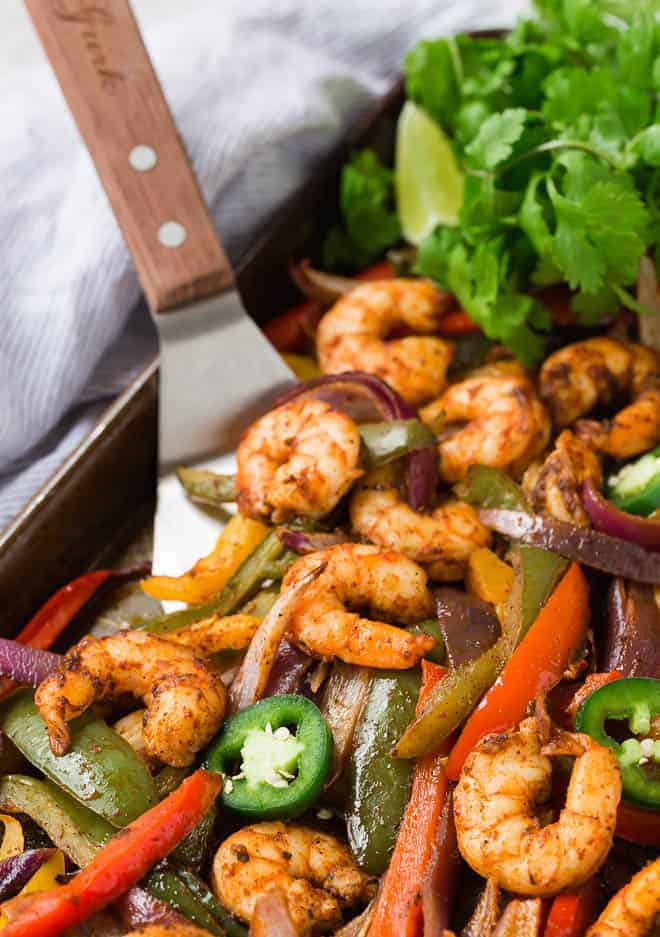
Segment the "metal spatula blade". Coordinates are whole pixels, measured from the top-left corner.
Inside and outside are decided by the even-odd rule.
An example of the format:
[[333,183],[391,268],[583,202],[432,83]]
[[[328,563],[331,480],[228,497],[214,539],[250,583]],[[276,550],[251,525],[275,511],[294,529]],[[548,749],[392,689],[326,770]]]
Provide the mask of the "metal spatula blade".
[[46,52],[101,179],[133,259],[161,338],[160,408],[160,469],[154,565],[156,571],[178,575],[212,547],[222,522],[188,502],[173,472],[177,464],[204,464],[226,472],[232,470],[232,451],[241,430],[294,377],[244,310],[230,266],[204,202],[139,31],[128,0],[104,0],[102,8],[71,14],[56,0],[25,0]]
[[241,298],[236,289],[162,316],[154,316],[159,330],[161,346],[159,412],[159,458],[160,466],[154,536],[154,572],[177,576],[213,547],[220,525],[218,515],[188,501],[175,474],[176,467],[181,464],[207,468],[225,474],[235,471],[234,450],[241,432],[250,421],[265,411],[275,396],[294,380],[292,373],[244,310]]

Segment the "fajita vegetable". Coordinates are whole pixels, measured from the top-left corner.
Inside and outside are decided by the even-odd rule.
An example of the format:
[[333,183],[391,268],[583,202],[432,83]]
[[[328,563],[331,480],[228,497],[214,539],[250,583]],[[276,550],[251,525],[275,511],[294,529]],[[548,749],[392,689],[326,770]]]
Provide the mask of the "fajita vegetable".
[[192,511],[218,529],[215,548],[178,575],[146,577],[143,591],[177,605],[142,621],[103,614],[81,639],[83,617],[103,583],[120,583],[130,572],[89,572],[55,595],[15,641],[0,638],[0,675],[22,685],[0,705],[0,929],[31,937],[91,931],[259,937],[596,937],[650,933],[660,914],[660,701],[660,574],[659,537],[660,353],[658,302],[660,28],[655,0],[538,0],[536,16],[506,33],[422,40],[405,57],[406,99],[395,124],[393,167],[370,150],[353,153],[341,177],[341,222],[305,258],[286,258],[302,302],[266,327],[299,382],[243,422],[232,475],[215,475],[201,464],[178,469]]

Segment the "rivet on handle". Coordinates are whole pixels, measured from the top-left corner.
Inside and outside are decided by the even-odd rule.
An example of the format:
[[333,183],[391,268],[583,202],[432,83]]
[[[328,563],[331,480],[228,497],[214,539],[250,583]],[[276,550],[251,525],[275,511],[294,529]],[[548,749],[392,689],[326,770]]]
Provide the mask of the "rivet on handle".
[[158,228],[158,240],[164,246],[174,248],[181,246],[185,241],[187,237],[187,232],[183,225],[175,221],[166,221]]
[[145,172],[151,170],[156,166],[158,160],[156,151],[151,146],[140,144],[132,148],[129,154],[129,163],[136,171]]

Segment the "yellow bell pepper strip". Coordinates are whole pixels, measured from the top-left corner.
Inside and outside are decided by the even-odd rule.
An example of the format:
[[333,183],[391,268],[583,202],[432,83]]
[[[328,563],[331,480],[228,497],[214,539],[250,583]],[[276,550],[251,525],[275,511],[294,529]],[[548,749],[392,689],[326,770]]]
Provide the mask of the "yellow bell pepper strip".
[[188,572],[178,577],[154,576],[142,581],[142,587],[145,592],[155,598],[162,600],[177,600],[192,604],[202,603],[220,592],[241,565],[265,539],[270,530],[264,524],[241,515],[234,515],[223,529],[212,552],[198,561]]
[[258,547],[247,557],[220,592],[207,602],[160,616],[142,621],[138,627],[151,633],[164,634],[180,630],[195,622],[215,616],[228,616],[255,595],[266,580],[280,580],[288,568],[298,559],[298,555],[290,550],[286,550],[279,537],[277,531],[271,531]]
[[143,878],[153,865],[163,858],[198,824],[220,792],[222,780],[217,774],[200,769],[185,780],[178,789],[115,836],[97,855],[90,865],[64,886],[38,894],[28,900],[22,896],[0,905],[0,910],[10,921],[5,931],[6,937],[56,937],[107,905]]
[[24,839],[22,827],[20,823],[15,817],[4,814],[0,814],[0,821],[4,827],[4,832],[0,848],[0,861],[23,852],[24,848]]
[[512,567],[503,561],[490,549],[483,547],[473,552],[468,559],[468,566],[465,581],[467,591],[479,598],[496,606],[500,605],[506,602],[514,582],[514,572]]
[[573,563],[559,583],[538,617],[512,655],[500,675],[466,723],[458,740],[449,757],[447,771],[450,780],[457,780],[466,757],[472,749],[486,734],[505,730],[519,723],[525,716],[529,702],[558,683],[587,630],[590,616],[588,584],[579,566]]
[[[445,803],[449,795],[448,784],[444,768],[445,747],[439,753],[428,755],[418,760],[414,769],[410,799],[406,807],[392,857],[377,899],[369,931],[370,937],[421,937],[424,929],[422,900],[424,876],[438,839]],[[444,677],[446,670],[442,667],[423,660],[422,665],[422,687],[419,695],[418,708],[434,686]],[[443,863],[452,864],[452,851],[451,836],[446,836],[449,849],[443,849]]]
[[308,381],[320,376],[321,372],[317,363],[311,356],[284,352],[281,356],[299,381]]

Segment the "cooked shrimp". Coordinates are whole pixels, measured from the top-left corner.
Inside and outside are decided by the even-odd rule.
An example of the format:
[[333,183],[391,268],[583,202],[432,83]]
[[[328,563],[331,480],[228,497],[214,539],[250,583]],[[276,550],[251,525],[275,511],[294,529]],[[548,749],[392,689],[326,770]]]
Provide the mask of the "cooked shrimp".
[[258,519],[269,519],[279,522],[298,516],[318,518],[328,513],[362,473],[359,467],[360,439],[357,427],[351,419],[324,401],[313,399],[295,399],[270,412],[255,422],[243,435],[237,451],[237,503],[242,514]]
[[[505,469],[518,476],[546,446],[550,435],[550,422],[544,407],[538,398],[530,381],[519,368],[512,368],[508,362],[481,368],[462,381],[450,386],[441,397],[421,410],[419,415],[438,435],[441,473],[447,481],[457,481],[465,477],[470,466],[478,464]],[[460,428],[451,424],[466,423]]]
[[570,345],[550,356],[542,366],[540,374],[540,393],[550,409],[555,425],[562,427],[569,426],[599,405],[613,404],[619,397],[628,396],[634,400],[611,421],[605,421],[601,424],[589,422],[580,429],[594,446],[618,458],[624,458],[643,452],[660,440],[660,356],[654,351],[641,345],[600,336]]
[[594,925],[588,931],[586,937],[641,937],[650,933],[660,914],[660,858],[657,858],[635,874],[631,881],[618,892],[609,902]]
[[[522,895],[549,896],[584,883],[598,870],[611,848],[621,790],[621,780],[616,760],[612,752],[585,735],[560,732],[542,748],[535,719],[527,719],[517,730],[485,737],[467,757],[454,796],[455,817],[459,849],[467,862],[482,876],[495,879],[503,888]],[[576,758],[568,789],[565,806],[556,822],[542,827],[534,811],[535,806],[548,800],[551,792],[551,755],[572,755]]]
[[[325,314],[318,327],[316,341],[318,359],[323,373],[334,374],[357,369],[375,374],[386,381],[411,404],[418,405],[437,396],[445,386],[447,369],[453,354],[453,344],[431,334],[437,331],[446,298],[430,282],[419,279],[393,279],[367,283],[352,290],[342,298]],[[388,335],[401,328],[409,329],[414,334],[401,338],[387,339]]]
[[37,688],[35,700],[48,729],[51,749],[58,756],[67,752],[71,739],[68,722],[85,712],[94,702],[129,694],[145,700],[146,708],[143,723],[143,735],[146,754],[172,766],[183,767],[192,763],[197,752],[203,748],[218,731],[225,713],[225,691],[223,685],[189,649],[163,638],[136,630],[101,638],[88,636],[67,652],[60,665]]
[[350,512],[352,527],[357,534],[381,547],[396,550],[426,567],[431,578],[445,581],[462,578],[468,558],[473,551],[489,544],[491,537],[489,530],[481,524],[476,511],[470,504],[450,499],[426,514],[416,511],[406,503],[397,485],[397,467],[388,465],[373,472],[360,483],[350,502]]
[[178,631],[168,634],[168,640],[190,647],[198,654],[205,657],[227,650],[242,650],[248,646],[260,623],[260,619],[253,615],[239,613],[227,616],[215,615],[193,623]]
[[250,922],[258,897],[273,888],[280,888],[286,896],[291,918],[299,934],[326,931],[340,924],[342,919],[342,909],[370,899],[374,890],[373,880],[358,868],[347,847],[334,837],[298,824],[278,822],[262,822],[245,827],[224,841],[215,855],[212,873],[213,887],[223,905],[240,919]]
[[536,512],[546,513],[558,519],[581,526],[587,526],[590,522],[582,503],[581,489],[584,481],[589,480],[599,489],[603,482],[601,465],[597,455],[588,445],[569,430],[564,430],[557,438],[553,450],[538,469],[530,467],[523,478],[523,486]]
[[302,557],[289,570],[283,579],[283,591],[297,583],[310,571],[325,562],[324,570],[299,597],[291,612],[291,639],[311,655],[326,659],[336,657],[348,663],[371,667],[401,669],[412,667],[433,645],[433,639],[426,635],[416,635],[384,622],[363,617],[356,611],[348,611],[346,605],[362,610],[366,608],[397,622],[409,624],[421,621],[434,613],[433,599],[427,587],[427,576],[422,568],[401,554],[370,545],[356,544],[343,544]]

